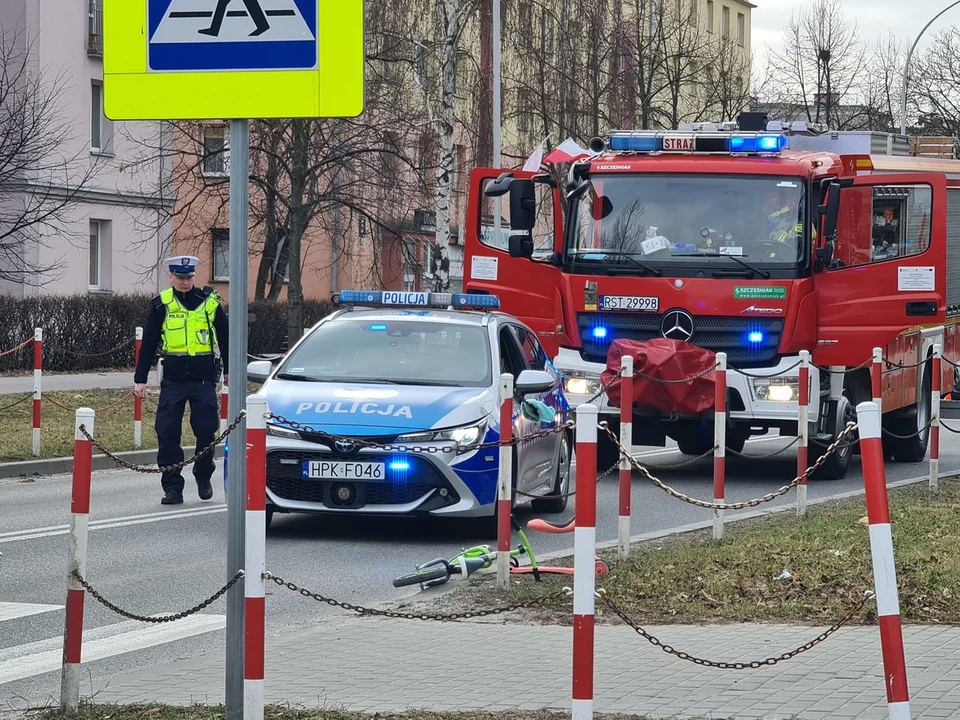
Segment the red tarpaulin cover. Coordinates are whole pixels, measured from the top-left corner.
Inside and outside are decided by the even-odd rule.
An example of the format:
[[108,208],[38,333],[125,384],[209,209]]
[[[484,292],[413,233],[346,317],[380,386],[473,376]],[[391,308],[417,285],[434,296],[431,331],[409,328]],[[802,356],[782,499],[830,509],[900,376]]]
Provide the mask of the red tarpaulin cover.
[[[716,356],[713,352],[682,341],[663,338],[656,338],[645,342],[619,339],[613,341],[608,352],[606,368],[601,375],[602,384],[609,383],[621,368],[621,359],[625,354],[633,358],[634,372],[640,371],[647,376],[633,375],[633,406],[653,408],[666,413],[696,414],[714,408],[716,371],[715,373]],[[617,383],[607,390],[608,402],[615,407],[621,407],[621,384]],[[706,374],[688,383],[676,384],[663,384],[647,378],[675,381],[696,376],[709,370]]]

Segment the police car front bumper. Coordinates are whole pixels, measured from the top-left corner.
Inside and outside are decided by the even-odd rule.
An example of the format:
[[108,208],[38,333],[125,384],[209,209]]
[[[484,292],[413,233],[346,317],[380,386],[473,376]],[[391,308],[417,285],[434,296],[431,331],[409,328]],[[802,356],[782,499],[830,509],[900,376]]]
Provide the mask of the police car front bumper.
[[[389,452],[375,448],[361,448],[348,456],[334,453],[329,446],[299,439],[267,435],[267,503],[281,512],[382,515],[415,515],[481,517],[492,515],[495,507],[496,473],[457,472],[457,468],[479,453],[487,453],[497,458],[496,450],[483,450],[457,455],[455,441],[405,443],[409,446],[418,445],[446,449],[446,452]],[[322,477],[311,477],[310,461],[378,463],[382,470],[382,478],[333,478],[325,470]],[[483,486],[484,492],[475,491]]]

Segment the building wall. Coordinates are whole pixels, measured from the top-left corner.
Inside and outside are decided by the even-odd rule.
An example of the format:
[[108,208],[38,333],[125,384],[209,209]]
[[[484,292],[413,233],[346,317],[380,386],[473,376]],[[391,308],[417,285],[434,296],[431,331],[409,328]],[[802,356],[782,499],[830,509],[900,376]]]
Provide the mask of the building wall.
[[[28,246],[25,254],[42,267],[58,266],[35,279],[35,284],[0,286],[0,291],[26,296],[44,293],[67,294],[89,292],[154,292],[165,280],[156,267],[169,242],[170,227],[156,207],[164,202],[160,194],[170,167],[158,151],[146,151],[144,147],[162,148],[164,140],[159,123],[112,123],[102,115],[102,82],[103,78],[101,0],[0,0],[0,26],[6,34],[18,33],[24,48],[29,48],[31,68],[51,81],[59,75],[64,82],[57,109],[57,120],[71,128],[70,141],[60,151],[70,160],[75,178],[88,177],[79,193],[61,186],[44,187],[42,191],[71,198],[59,227],[42,235],[39,245]],[[100,248],[91,242],[91,231],[99,228]],[[102,132],[95,138],[97,126]]]

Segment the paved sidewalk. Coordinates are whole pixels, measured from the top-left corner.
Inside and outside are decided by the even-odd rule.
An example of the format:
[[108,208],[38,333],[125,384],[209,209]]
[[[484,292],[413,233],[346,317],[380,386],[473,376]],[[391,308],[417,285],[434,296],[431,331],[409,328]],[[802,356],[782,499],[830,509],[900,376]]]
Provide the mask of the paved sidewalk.
[[[449,710],[569,709],[570,705],[572,629],[566,627],[504,624],[490,621],[447,623],[340,616],[308,630],[267,640],[266,701],[306,706],[335,706],[372,712],[414,709]],[[758,670],[729,671],[706,668],[668,656],[625,627],[599,627],[596,632],[595,711],[645,713],[658,717],[705,716],[771,720],[794,717],[804,720],[880,720],[887,717],[878,631],[876,627],[843,628],[820,645],[788,661]],[[960,627],[908,626],[904,629],[913,718],[946,718],[960,715]],[[95,676],[87,686],[101,702],[221,703],[224,699],[223,652],[211,655],[110,679]],[[646,629],[675,647],[710,659],[729,661],[763,659],[796,648],[818,635],[825,628],[751,624],[712,626],[651,626]]]
[[[42,391],[106,389],[128,389],[133,387],[133,370],[118,372],[88,373],[72,374],[42,373]],[[19,394],[33,391],[33,374],[21,376],[7,377],[0,376],[0,394]],[[156,371],[152,370],[149,375],[148,386],[157,386]]]

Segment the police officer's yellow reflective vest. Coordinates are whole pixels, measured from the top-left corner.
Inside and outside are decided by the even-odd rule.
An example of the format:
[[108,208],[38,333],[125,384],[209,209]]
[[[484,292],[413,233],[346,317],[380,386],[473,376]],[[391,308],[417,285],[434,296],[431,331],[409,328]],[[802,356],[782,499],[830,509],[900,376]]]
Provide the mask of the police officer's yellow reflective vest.
[[187,310],[179,301],[171,287],[161,292],[160,298],[167,310],[163,326],[163,344],[165,355],[186,355],[191,356],[212,354],[216,339],[213,327],[213,319],[219,305],[219,297],[215,292],[211,292],[196,310]]

